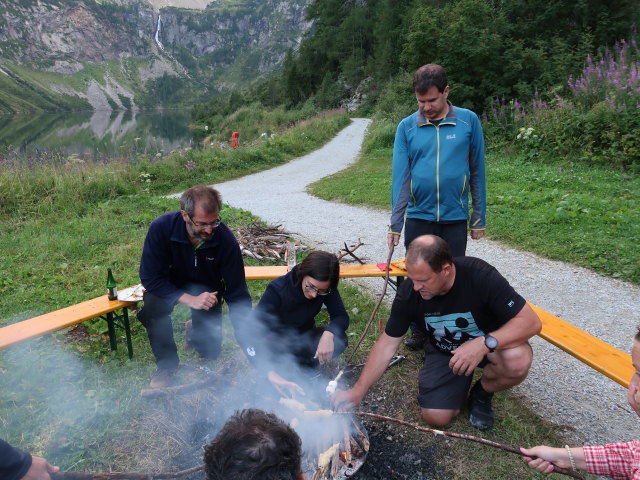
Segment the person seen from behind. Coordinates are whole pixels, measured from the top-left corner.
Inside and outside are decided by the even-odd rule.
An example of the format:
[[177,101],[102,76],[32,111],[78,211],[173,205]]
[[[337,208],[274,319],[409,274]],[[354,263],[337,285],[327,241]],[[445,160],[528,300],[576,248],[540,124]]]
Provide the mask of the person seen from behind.
[[305,480],[301,469],[302,447],[300,438],[293,428],[273,414],[257,409],[246,409],[237,412],[228,420],[214,439],[204,450],[204,467],[206,480]]

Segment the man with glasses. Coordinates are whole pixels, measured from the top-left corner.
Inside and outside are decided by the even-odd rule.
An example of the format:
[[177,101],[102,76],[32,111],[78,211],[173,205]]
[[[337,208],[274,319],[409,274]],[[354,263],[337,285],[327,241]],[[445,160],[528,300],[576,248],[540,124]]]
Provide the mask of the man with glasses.
[[171,385],[179,360],[173,334],[171,314],[176,304],[186,305],[192,311],[192,331],[186,340],[205,359],[215,359],[220,354],[222,339],[221,315],[223,298],[228,303],[234,329],[251,307],[251,300],[246,283],[242,255],[238,244],[232,232],[219,218],[222,201],[218,191],[208,186],[195,186],[184,192],[180,200],[181,210],[163,214],[152,222],[145,240],[140,267],[140,277],[145,290],[143,307],[138,313],[138,318],[147,330],[152,350],[156,360],[157,370],[150,382],[151,388],[159,388]]

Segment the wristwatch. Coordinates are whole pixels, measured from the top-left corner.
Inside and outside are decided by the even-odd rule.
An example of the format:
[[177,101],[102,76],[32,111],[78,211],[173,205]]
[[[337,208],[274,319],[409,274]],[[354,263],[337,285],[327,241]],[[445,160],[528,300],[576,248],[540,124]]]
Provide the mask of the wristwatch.
[[487,348],[488,348],[490,353],[494,352],[498,345],[498,340],[494,337],[490,335],[485,335],[484,343]]

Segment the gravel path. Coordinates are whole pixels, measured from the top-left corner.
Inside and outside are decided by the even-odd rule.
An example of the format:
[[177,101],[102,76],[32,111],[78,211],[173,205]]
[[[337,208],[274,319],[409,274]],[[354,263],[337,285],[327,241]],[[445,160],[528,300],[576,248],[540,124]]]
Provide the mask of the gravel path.
[[[350,244],[360,239],[367,244],[357,250],[358,255],[371,262],[383,262],[387,259],[386,235],[389,212],[325,201],[308,195],[305,190],[308,184],[345,168],[357,158],[369,120],[357,119],[321,149],[276,168],[217,185],[226,203],[249,211],[271,224],[280,224],[297,238],[315,248],[338,252],[345,241]],[[482,258],[495,266],[527,300],[625,351],[629,350],[635,327],[640,321],[640,288],[614,279],[606,278],[579,267],[542,258],[530,253],[516,250],[486,239],[469,242],[467,254]],[[626,404],[626,389],[536,336],[532,341],[535,353],[534,363],[528,378],[514,390],[535,411],[545,418],[567,427],[568,438],[576,442],[595,443],[629,440],[637,437],[638,418]],[[382,279],[354,280],[376,293],[382,289]],[[393,258],[404,257],[404,248],[397,248]]]

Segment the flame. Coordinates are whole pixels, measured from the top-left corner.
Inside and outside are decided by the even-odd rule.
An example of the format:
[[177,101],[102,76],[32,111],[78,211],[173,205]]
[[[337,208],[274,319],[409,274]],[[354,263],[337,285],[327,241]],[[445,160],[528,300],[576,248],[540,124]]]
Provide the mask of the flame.
[[340,457],[343,462],[346,463],[347,461],[347,452],[345,451],[341,451],[340,453]]

